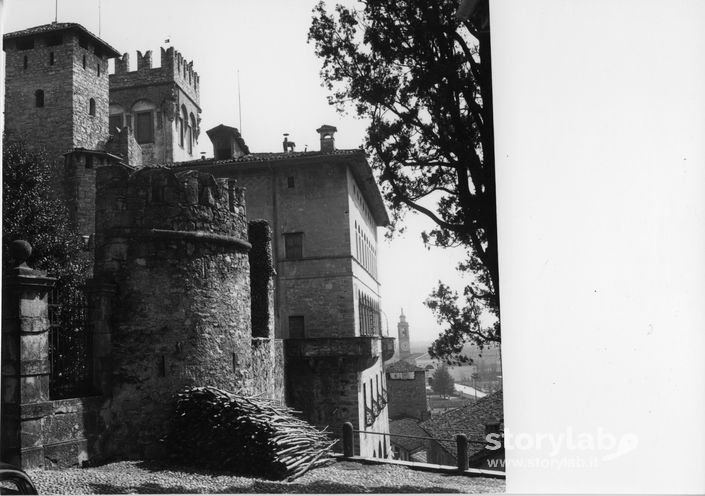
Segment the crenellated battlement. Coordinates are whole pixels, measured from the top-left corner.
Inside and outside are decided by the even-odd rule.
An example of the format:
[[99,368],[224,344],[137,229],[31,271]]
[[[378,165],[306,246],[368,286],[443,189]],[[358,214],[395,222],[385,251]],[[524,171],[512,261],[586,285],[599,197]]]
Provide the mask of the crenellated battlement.
[[198,238],[205,242],[222,242],[229,238],[247,240],[245,189],[236,187],[235,181],[221,178],[217,179],[209,174],[196,171],[174,172],[167,168],[146,168],[133,172],[112,166],[98,172],[97,217],[101,219],[106,233],[112,229],[126,229],[135,235],[172,233],[176,236]]
[[200,88],[200,77],[194,69],[193,61],[189,61],[178,51],[171,47],[166,48],[160,47],[160,67],[153,67],[153,55],[151,50],[137,52],[137,70],[131,70],[130,63],[130,54],[125,53],[120,57],[115,59],[115,69],[111,77],[111,83],[120,86],[132,84],[137,80],[144,79],[144,83],[170,81],[175,81],[198,105]]

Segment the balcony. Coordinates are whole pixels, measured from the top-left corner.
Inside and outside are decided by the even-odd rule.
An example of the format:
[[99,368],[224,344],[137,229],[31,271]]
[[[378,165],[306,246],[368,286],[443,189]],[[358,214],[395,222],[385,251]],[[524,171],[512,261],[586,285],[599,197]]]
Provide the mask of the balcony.
[[290,338],[285,340],[285,352],[287,360],[343,359],[354,362],[358,370],[363,370],[375,364],[380,357],[386,360],[389,353],[389,344],[387,340],[391,340],[391,347],[393,351],[393,338],[382,338],[378,336],[361,336],[357,337],[311,338]]

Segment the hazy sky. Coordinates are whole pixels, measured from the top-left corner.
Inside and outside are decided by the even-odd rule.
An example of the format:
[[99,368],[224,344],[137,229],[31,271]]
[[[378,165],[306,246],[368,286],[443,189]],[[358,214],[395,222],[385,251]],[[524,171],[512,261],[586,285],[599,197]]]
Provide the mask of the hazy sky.
[[[337,126],[336,143],[337,148],[358,148],[363,142],[366,123],[350,115],[340,115],[327,102],[327,95],[319,76],[320,64],[306,38],[312,11],[318,0],[271,0],[266,2],[253,0],[205,0],[198,3],[190,0],[101,0],[99,21],[99,0],[58,0],[58,22],[78,22],[122,53],[129,52],[132,71],[136,69],[136,51],[152,50],[154,67],[160,65],[160,46],[167,46],[166,40],[188,60],[193,60],[201,82],[202,131],[198,149],[212,157],[212,145],[203,131],[222,123],[240,128],[238,117],[237,74],[239,70],[243,137],[252,152],[280,151],[283,133],[288,132],[299,150],[319,148],[319,137],[315,130],[325,123]],[[431,340],[439,331],[431,312],[422,304],[439,279],[461,282],[453,269],[460,255],[450,250],[425,250],[420,239],[420,232],[432,225],[417,214],[409,217],[407,233],[391,242],[384,240],[384,230],[380,230],[379,271],[382,288],[382,306],[391,330],[395,331],[401,307],[409,319],[412,339]],[[4,32],[10,32],[52,22],[55,15],[55,0],[5,1]]]

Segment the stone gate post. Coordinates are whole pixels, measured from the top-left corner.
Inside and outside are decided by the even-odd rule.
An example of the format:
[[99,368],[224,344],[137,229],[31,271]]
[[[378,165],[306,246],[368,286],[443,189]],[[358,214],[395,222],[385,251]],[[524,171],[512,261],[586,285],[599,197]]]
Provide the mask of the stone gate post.
[[32,456],[41,456],[41,421],[35,413],[49,404],[49,378],[50,374],[48,293],[56,279],[47,277],[45,273],[27,266],[26,261],[31,254],[31,245],[25,241],[17,240],[11,244],[11,253],[16,265],[4,274],[2,300],[2,364],[1,387],[2,399],[1,456],[3,460],[21,466],[32,466]]

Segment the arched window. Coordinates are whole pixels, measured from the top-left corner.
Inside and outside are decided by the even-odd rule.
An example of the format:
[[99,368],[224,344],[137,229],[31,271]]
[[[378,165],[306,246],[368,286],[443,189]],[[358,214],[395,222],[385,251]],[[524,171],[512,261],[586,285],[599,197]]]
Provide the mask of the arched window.
[[184,145],[187,133],[188,123],[188,113],[185,105],[182,105],[181,108],[179,138],[179,145],[184,148]]
[[195,117],[193,113],[190,113],[189,119],[190,127],[189,134],[188,139],[189,137],[188,148],[189,154],[192,154],[193,150],[193,146],[195,145],[196,141],[196,126],[197,126]]
[[96,115],[96,106],[95,101],[92,97],[89,101],[89,115],[94,116]]
[[36,90],[35,93],[35,107],[44,107],[44,91],[42,90]]

